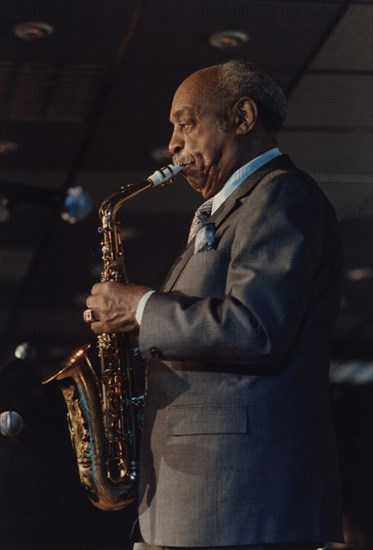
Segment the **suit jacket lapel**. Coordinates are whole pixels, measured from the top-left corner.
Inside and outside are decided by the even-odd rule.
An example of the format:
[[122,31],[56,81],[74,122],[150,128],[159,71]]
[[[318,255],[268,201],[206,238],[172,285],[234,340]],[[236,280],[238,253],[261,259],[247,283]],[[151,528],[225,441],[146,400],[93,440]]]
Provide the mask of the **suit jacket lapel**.
[[170,291],[181,273],[184,267],[189,260],[193,254],[194,250],[194,238],[187,246],[171,268],[162,286],[161,291],[166,292]]
[[[214,223],[216,229],[221,225],[233,210],[239,206],[239,199],[250,194],[258,183],[268,174],[272,171],[278,169],[290,169],[295,167],[287,155],[282,155],[277,157],[253,173],[245,180],[238,187],[219,208],[215,213],[206,220],[206,223]],[[188,245],[173,265],[162,287],[162,291],[166,292],[170,291],[176,282],[185,266],[193,254],[195,237]]]

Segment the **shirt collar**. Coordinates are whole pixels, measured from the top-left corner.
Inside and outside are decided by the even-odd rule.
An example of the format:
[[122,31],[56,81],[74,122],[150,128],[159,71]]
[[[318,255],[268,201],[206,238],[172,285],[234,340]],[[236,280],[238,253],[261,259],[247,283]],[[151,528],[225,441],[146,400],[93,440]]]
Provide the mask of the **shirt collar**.
[[282,154],[279,149],[276,147],[266,151],[248,162],[233,173],[226,182],[221,190],[213,197],[212,210],[212,214],[216,211],[231,194],[239,185],[253,173],[272,160]]

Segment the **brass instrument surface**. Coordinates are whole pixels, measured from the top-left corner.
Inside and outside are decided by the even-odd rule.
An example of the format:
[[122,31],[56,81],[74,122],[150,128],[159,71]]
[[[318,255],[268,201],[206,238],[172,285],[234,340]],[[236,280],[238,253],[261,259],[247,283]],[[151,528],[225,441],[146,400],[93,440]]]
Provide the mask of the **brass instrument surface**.
[[[142,414],[144,398],[139,378],[141,360],[135,335],[113,334],[98,335],[98,348],[100,369],[98,374],[92,365],[87,353],[90,346],[87,344],[76,350],[64,361],[55,374],[42,383],[58,380],[68,411],[67,415],[71,439],[76,456],[80,479],[92,503],[101,510],[112,511],[124,508],[136,498],[137,490],[138,462]],[[112,281],[127,283],[122,244],[116,215],[123,204],[146,190],[172,182],[175,175],[182,170],[182,166],[170,165],[157,171],[142,183],[124,187],[104,200],[99,211],[102,224],[99,229],[102,239],[101,244],[103,267],[101,282]]]

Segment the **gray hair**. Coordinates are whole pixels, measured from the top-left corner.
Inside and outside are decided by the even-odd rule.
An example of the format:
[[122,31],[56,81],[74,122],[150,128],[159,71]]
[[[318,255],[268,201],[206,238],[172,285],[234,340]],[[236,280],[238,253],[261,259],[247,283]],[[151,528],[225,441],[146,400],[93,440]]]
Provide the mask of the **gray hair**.
[[244,97],[250,97],[257,105],[260,120],[265,128],[278,131],[282,127],[286,113],[286,99],[283,91],[279,85],[269,76],[257,69],[255,65],[249,62],[242,60],[232,60],[227,62],[217,65],[218,72],[215,90],[216,95],[224,102],[226,108],[230,109],[239,98]]

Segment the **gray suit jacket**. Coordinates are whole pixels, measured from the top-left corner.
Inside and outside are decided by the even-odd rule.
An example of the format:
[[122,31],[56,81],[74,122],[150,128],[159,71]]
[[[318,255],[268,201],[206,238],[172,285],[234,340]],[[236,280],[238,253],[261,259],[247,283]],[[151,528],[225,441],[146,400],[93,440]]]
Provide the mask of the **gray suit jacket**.
[[342,540],[337,459],[328,396],[328,343],[338,307],[341,267],[341,251],[336,218],[332,207],[315,182],[284,155],[270,162],[243,182],[210,219],[215,225],[216,249],[193,253],[193,242],[188,246],[172,268],[163,291],[152,295],[145,308],[140,333],[140,347],[143,357],[149,359],[145,415],[141,454],[139,508],[141,533],[147,543],[165,546],[216,546],[307,541]]

